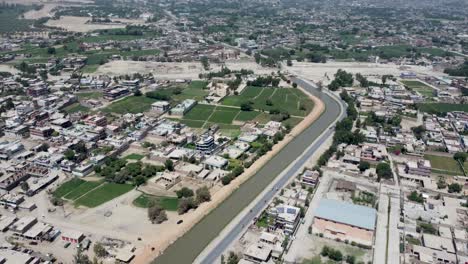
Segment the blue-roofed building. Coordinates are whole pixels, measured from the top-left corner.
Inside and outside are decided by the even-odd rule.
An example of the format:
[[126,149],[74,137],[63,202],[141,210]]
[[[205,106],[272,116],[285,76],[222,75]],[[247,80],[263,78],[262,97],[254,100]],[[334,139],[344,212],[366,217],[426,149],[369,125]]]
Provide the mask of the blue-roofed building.
[[364,245],[371,246],[373,242],[373,237],[376,224],[377,211],[373,208],[353,204],[341,201],[328,199],[322,199],[316,211],[314,221],[312,227],[313,234],[323,234],[323,236],[332,239],[338,239],[342,241],[346,241],[358,243]]

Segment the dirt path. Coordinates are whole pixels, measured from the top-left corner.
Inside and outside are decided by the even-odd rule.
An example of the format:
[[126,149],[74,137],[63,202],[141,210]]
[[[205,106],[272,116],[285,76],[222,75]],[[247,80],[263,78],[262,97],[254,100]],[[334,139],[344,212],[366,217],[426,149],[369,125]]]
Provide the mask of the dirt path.
[[243,183],[251,177],[285,146],[295,137],[317,120],[325,110],[325,104],[318,98],[309,94],[308,92],[301,88],[300,89],[310,97],[314,104],[313,110],[305,117],[303,121],[293,128],[289,134],[280,142],[273,146],[272,150],[260,158],[249,168],[242,174],[234,180],[231,183],[212,195],[212,199],[210,202],[202,204],[198,209],[193,212],[183,216],[184,222],[177,228],[171,230],[167,229],[160,233],[157,240],[149,243],[144,248],[140,248],[135,252],[136,256],[133,263],[139,263],[144,264],[149,263],[167,248],[171,244],[177,239],[182,236],[188,231],[205,216],[208,214],[220,204]]

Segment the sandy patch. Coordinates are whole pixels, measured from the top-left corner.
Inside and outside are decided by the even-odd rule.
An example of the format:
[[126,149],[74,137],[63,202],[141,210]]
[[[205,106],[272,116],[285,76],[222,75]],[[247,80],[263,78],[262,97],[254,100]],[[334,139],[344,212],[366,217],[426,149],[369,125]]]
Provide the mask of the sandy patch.
[[31,10],[25,13],[24,14],[24,18],[27,19],[37,19],[45,17],[49,17],[51,16],[53,12],[51,11],[58,5],[52,4],[46,4],[39,10]]
[[295,62],[292,67],[286,67],[286,69],[299,75],[306,76],[309,80],[320,81],[327,85],[334,77],[333,76],[339,68],[355,74],[360,73],[366,76],[380,76],[386,74],[390,74],[398,77],[403,72],[413,72],[421,75],[425,75],[446,76],[441,72],[436,71],[431,67],[407,65],[385,64],[356,62],[337,62],[317,63]]
[[[234,180],[229,185],[225,186],[212,195],[212,199],[210,202],[200,205],[198,209],[188,214],[181,216],[184,221],[182,224],[174,228],[164,228],[161,233],[158,234],[158,240],[151,243],[143,248],[138,249],[133,263],[149,263],[161,252],[171,244],[178,238],[182,236],[206,215],[208,214],[220,204],[243,183],[251,177],[285,146],[295,137],[308,127],[322,114],[325,109],[325,106],[322,101],[303,90],[314,102],[314,107],[311,113],[305,117],[303,121],[293,128],[291,132],[286,136],[284,140],[275,145],[272,150],[263,156],[242,174]],[[154,247],[154,252],[150,249]]]
[[0,72],[9,72],[13,74],[17,74],[19,71],[15,68],[9,65],[1,64],[0,65]]
[[[119,60],[109,62],[99,67],[93,75],[101,75],[105,74],[110,75],[120,75],[136,73],[146,74],[150,73],[154,74],[157,79],[194,79],[198,78],[200,73],[206,73],[200,62],[150,62],[128,61]],[[237,60],[235,61],[227,61],[225,64],[229,69],[234,70],[248,69],[253,71],[258,74],[267,74],[277,70],[272,68],[264,68],[252,61],[244,60],[241,61]],[[210,71],[218,71],[221,69],[221,65],[215,64],[211,64],[211,68]]]
[[[124,28],[128,25],[144,24],[144,20],[132,19],[118,19],[112,20],[116,23],[85,23],[91,19],[90,17],[63,16],[56,20],[49,20],[46,24],[46,26],[56,27],[58,28],[62,28],[68,31],[81,32],[87,32],[102,29],[107,29]],[[116,22],[119,21],[120,23]]]

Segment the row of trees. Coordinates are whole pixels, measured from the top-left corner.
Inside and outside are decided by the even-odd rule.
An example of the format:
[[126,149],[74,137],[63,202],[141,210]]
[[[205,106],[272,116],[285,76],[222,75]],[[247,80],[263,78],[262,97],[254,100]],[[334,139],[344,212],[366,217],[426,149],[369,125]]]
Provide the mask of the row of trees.
[[352,86],[354,79],[352,74],[345,71],[339,68],[335,75],[335,79],[328,85],[329,90],[334,91],[338,90],[341,87],[345,87]]

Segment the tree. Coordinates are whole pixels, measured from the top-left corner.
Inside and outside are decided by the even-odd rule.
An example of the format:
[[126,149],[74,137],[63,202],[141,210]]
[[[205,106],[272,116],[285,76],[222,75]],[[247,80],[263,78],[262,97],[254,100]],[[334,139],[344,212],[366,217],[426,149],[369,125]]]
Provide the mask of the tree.
[[467,153],[462,152],[458,152],[454,154],[453,158],[463,164],[467,159]]
[[241,104],[240,107],[242,111],[252,111],[253,109],[252,103],[250,102],[245,102]]
[[93,250],[95,254],[98,258],[102,258],[106,256],[107,254],[107,252],[103,245],[100,242],[96,242],[94,245]]
[[167,220],[167,216],[165,211],[159,203],[155,202],[151,202],[150,206],[148,208],[148,216],[149,220],[153,223],[159,224]]
[[297,83],[293,82],[295,83],[292,84],[293,88],[297,88],[298,87]]
[[172,160],[168,159],[165,161],[165,168],[170,171],[174,171],[174,165]]
[[134,96],[142,96],[142,92],[138,89],[134,91]]
[[180,199],[178,207],[178,212],[179,214],[183,214],[192,209],[197,207],[195,200],[191,197],[187,198],[184,198]]
[[74,264],[92,264],[92,263],[87,255],[83,254],[82,249],[80,248],[77,249],[77,254],[74,256],[73,261]]
[[210,69],[210,65],[207,57],[205,56],[201,57],[201,61],[200,59],[202,65],[204,69],[204,70],[208,71]]
[[20,186],[23,191],[26,192],[28,191],[30,187],[29,188],[29,184],[25,181],[21,182]]
[[422,196],[422,194],[421,194],[416,191],[413,191],[406,197],[411,201],[419,203],[423,203],[424,202],[424,198]]
[[146,178],[140,175],[136,177],[135,176],[134,183],[136,186],[140,186],[146,183]]
[[370,163],[366,161],[360,161],[359,165],[358,166],[359,170],[362,172],[370,168]]
[[75,152],[71,149],[67,149],[64,153],[65,158],[68,160],[74,160],[75,158]]
[[207,202],[211,200],[211,195],[209,191],[208,187],[204,186],[196,190],[196,200],[198,204],[205,202]]
[[349,255],[346,257],[346,263],[351,264],[355,264],[356,260],[355,256]]
[[177,191],[176,192],[178,198],[182,198],[193,197],[194,195],[193,189],[192,191],[191,189],[187,187],[184,187],[179,190]]
[[50,47],[47,49],[47,53],[50,54],[55,54],[56,53],[56,49],[54,47]]
[[240,258],[237,254],[232,251],[230,251],[227,260],[226,264],[237,264],[240,260]]
[[389,164],[384,162],[382,162],[377,165],[376,172],[378,176],[379,180],[383,178],[386,179],[390,179],[394,176],[393,175],[391,168]]
[[449,185],[448,186],[448,192],[450,193],[454,193],[454,192],[458,193],[461,192],[462,188],[463,187],[459,184],[457,183],[453,183]]

